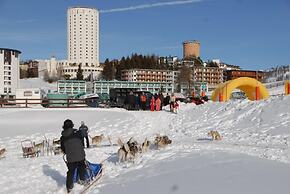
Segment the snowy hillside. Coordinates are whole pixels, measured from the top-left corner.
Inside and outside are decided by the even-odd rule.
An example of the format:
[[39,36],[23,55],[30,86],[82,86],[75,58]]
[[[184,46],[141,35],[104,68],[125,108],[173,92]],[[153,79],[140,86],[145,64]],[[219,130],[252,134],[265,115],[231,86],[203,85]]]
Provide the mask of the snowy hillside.
[[[1,169],[0,174],[0,193],[65,193],[65,186],[66,168],[61,155],[52,155],[26,159],[22,158],[21,141],[25,139],[40,141],[44,139],[44,135],[50,139],[59,137],[63,121],[68,118],[72,119],[77,127],[82,119],[89,126],[91,135],[101,134],[110,135],[115,144],[119,136],[125,140],[133,136],[138,142],[142,142],[146,137],[153,141],[156,133],[168,135],[172,140],[172,144],[163,149],[152,149],[148,152],[137,157],[134,163],[118,163],[116,154],[119,147],[109,145],[108,141],[104,141],[100,147],[86,149],[87,160],[97,163],[104,160],[104,174],[97,186],[88,193],[120,194],[147,193],[193,193],[242,194],[247,193],[258,194],[289,193],[290,165],[290,96],[276,96],[264,101],[257,101],[240,100],[223,103],[209,102],[203,105],[181,104],[177,114],[170,113],[167,109],[159,112],[139,111],[128,111],[120,109],[16,109],[0,109],[0,147],[7,147],[6,157],[0,160]],[[220,141],[211,141],[207,134],[211,130],[218,130],[224,138]],[[80,190],[81,186],[75,185],[76,192]]]
[[55,83],[49,83],[44,81],[40,78],[31,78],[27,79],[20,79],[19,82],[19,88],[40,88],[46,91],[46,92],[50,90],[51,91],[57,91],[57,85],[56,81]]

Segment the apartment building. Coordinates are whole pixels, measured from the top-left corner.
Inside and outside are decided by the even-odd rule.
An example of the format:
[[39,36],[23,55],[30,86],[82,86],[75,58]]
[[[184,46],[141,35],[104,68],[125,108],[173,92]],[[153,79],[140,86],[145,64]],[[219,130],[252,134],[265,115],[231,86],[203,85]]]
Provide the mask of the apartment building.
[[93,92],[96,93],[105,93],[109,94],[110,89],[117,88],[132,88],[136,89],[140,91],[148,91],[154,94],[157,93],[159,93],[161,91],[167,93],[172,93],[170,92],[174,91],[174,84],[173,84],[169,82],[155,82],[135,81],[116,81],[118,80],[110,81],[106,81],[103,80],[99,81],[94,81],[93,86]]
[[82,93],[86,93],[87,91],[87,85],[85,81],[81,80],[59,80],[57,83],[57,92],[61,94],[66,94],[70,96],[74,96],[74,95]]
[[63,69],[64,74],[70,75],[70,77],[75,77],[79,64],[84,71],[84,77],[87,77],[89,75],[93,75],[94,79],[98,78],[102,70],[99,66],[99,12],[96,8],[80,7],[72,7],[67,10],[67,40],[68,58],[67,62],[64,62]]
[[220,67],[204,66],[194,66],[193,70],[193,74],[194,82],[206,82],[209,86],[210,87],[214,87],[219,84],[223,82],[223,69],[219,68]]
[[164,70],[150,69],[130,69],[128,70],[123,70],[121,74],[122,80],[127,81],[147,82],[161,82],[172,83],[176,82],[179,74],[179,71]]
[[256,79],[261,82],[263,82],[266,74],[264,74],[266,73],[261,71],[245,70],[227,70],[226,72],[225,70],[224,76],[226,80],[225,81],[231,80],[241,77],[248,77]]
[[6,97],[14,97],[16,94],[16,90],[18,86],[19,76],[19,66],[20,56],[21,52],[17,50],[5,48],[0,48],[0,96],[1,98]]

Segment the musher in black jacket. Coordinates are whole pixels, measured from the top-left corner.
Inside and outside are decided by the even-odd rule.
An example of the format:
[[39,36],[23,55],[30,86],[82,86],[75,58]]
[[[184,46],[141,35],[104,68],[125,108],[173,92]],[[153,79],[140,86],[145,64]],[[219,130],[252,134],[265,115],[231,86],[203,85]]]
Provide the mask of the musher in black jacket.
[[[84,121],[81,121],[81,126],[79,128],[80,134],[81,132],[82,137],[86,139],[86,144],[88,149],[90,147],[89,143],[88,132],[88,128],[85,124]],[[82,142],[85,148],[84,139],[82,139],[82,141]]]
[[68,193],[72,190],[73,186],[73,178],[75,170],[76,169],[78,170],[80,181],[84,183],[85,182],[85,178],[84,176],[86,168],[85,161],[85,153],[83,143],[83,137],[81,133],[81,132],[76,129],[73,128],[74,126],[73,122],[68,119],[64,121],[62,135],[60,139],[61,141],[61,147],[62,151],[66,154],[68,171],[67,174],[66,185]]

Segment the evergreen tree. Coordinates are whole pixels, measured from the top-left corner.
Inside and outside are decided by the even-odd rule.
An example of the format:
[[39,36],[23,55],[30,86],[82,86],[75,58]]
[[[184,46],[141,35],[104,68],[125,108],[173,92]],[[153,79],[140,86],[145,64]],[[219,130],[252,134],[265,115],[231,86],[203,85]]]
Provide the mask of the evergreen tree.
[[118,65],[116,65],[116,73],[115,77],[117,80],[121,80],[121,72],[124,68],[125,70],[125,65],[126,61],[125,57],[122,57]]
[[108,58],[107,58],[104,63],[104,68],[103,69],[102,76],[105,80],[109,80],[110,74],[111,68],[110,70],[111,66],[110,68],[110,62]]
[[109,59],[106,59],[104,63],[103,74],[103,78],[106,80],[111,80],[115,79],[116,75],[116,70],[115,66],[119,65],[118,64],[118,61],[114,60],[115,61],[109,61]]
[[83,70],[81,68],[81,64],[79,64],[77,74],[76,75],[76,79],[79,80],[83,80],[84,78],[83,74]]

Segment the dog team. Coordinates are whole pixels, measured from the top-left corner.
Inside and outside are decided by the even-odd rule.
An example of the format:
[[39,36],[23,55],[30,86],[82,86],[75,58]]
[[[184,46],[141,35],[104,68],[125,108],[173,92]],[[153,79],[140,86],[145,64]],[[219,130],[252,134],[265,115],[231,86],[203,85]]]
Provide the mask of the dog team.
[[[136,154],[141,154],[146,152],[149,150],[151,143],[146,137],[144,141],[142,144],[139,144],[132,136],[126,143],[122,143],[124,142],[119,138],[118,139],[118,144],[120,147],[117,153],[119,163],[120,162],[130,161],[134,161],[135,157],[138,155]],[[154,144],[157,149],[165,146],[172,143],[172,141],[166,135],[162,136],[161,136],[158,134],[155,139]]]
[[[137,154],[141,154],[147,152],[152,144],[157,149],[165,147],[173,142],[166,135],[162,136],[157,134],[153,143],[151,143],[146,137],[142,144],[139,144],[132,136],[125,144],[119,137],[117,143],[120,147],[117,153],[119,163],[120,162],[129,161],[133,161]],[[49,141],[45,136],[45,140],[39,143],[32,142],[29,140],[23,140],[25,141],[29,141],[31,142],[29,146],[22,146],[23,154],[24,157],[37,156],[41,153],[44,155],[45,150],[49,156],[49,153],[58,154],[62,154],[61,147],[60,138],[54,138],[50,146]],[[88,134],[88,128],[82,120],[80,125],[79,130],[83,137],[82,143],[85,148],[84,138],[86,141],[86,147],[90,148],[89,137],[91,138],[91,144],[96,147],[101,145],[102,142],[107,139],[112,147],[112,141],[110,136],[105,137],[104,134],[92,136]],[[214,140],[221,140],[222,138],[218,131],[210,130],[207,135],[211,137],[213,141]],[[0,158],[4,157],[7,148],[0,148]]]

